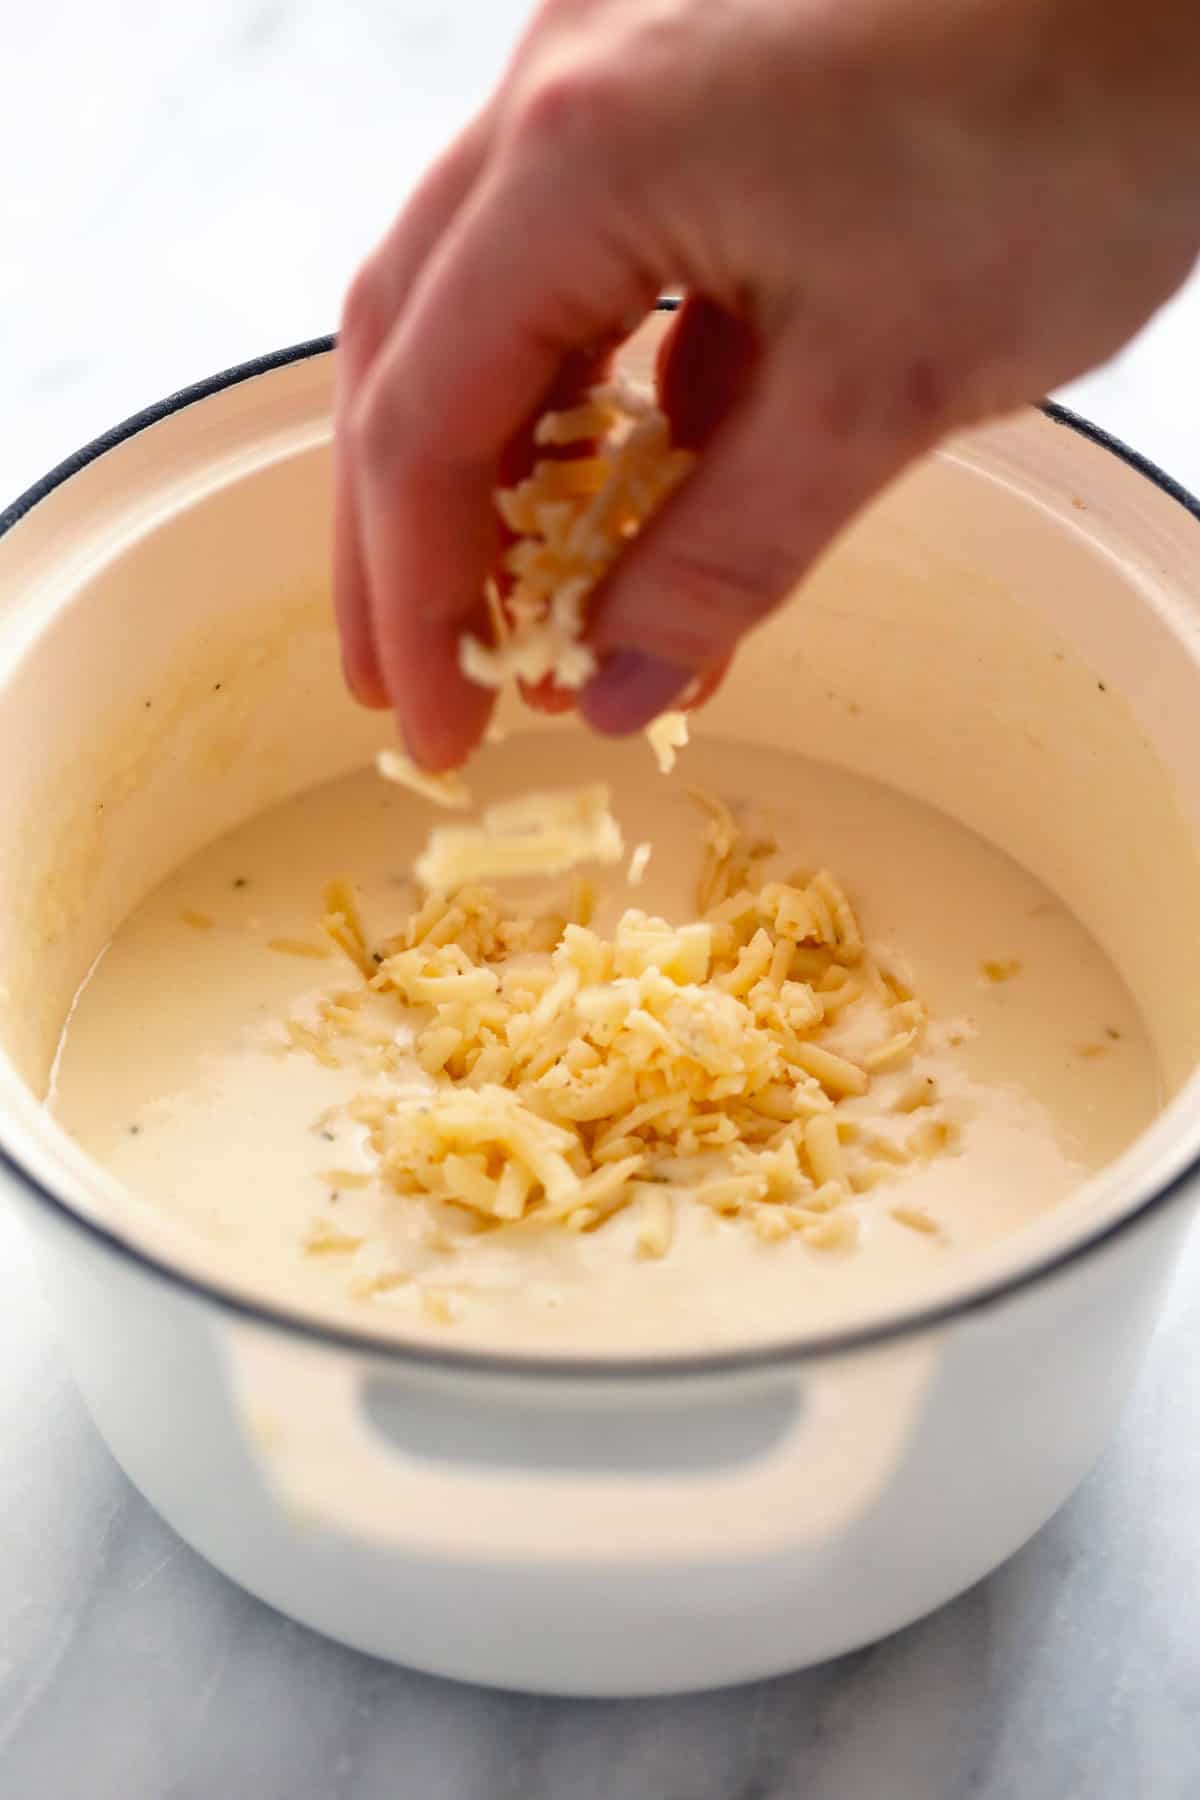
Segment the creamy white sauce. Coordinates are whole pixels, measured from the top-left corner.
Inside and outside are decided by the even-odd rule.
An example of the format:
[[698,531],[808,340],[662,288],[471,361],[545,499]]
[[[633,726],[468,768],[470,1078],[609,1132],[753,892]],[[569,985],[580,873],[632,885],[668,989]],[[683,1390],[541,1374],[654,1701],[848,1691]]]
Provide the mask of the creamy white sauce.
[[[692,916],[701,822],[685,791],[693,783],[745,804],[781,844],[773,869],[828,865],[852,892],[869,941],[903,961],[936,1024],[921,1066],[934,1072],[961,1129],[960,1147],[853,1201],[862,1226],[857,1250],[822,1253],[796,1238],[763,1244],[747,1224],[679,1205],[673,1248],[661,1262],[635,1257],[632,1213],[586,1235],[537,1233],[516,1244],[485,1234],[448,1253],[426,1243],[420,1208],[375,1183],[332,1193],[323,1171],[372,1171],[362,1128],[339,1124],[331,1142],[313,1122],[369,1085],[363,1074],[280,1051],[281,1021],[357,980],[341,959],[305,960],[267,948],[271,938],[319,939],[320,888],[334,874],[355,880],[372,934],[394,930],[414,905],[409,870],[434,818],[433,808],[368,771],[304,795],[212,845],[174,875],[129,918],[83,987],[63,1037],[50,1103],[61,1125],[122,1183],[227,1255],[230,1269],[279,1300],[330,1306],[363,1324],[495,1347],[607,1351],[714,1346],[832,1325],[852,1306],[900,1302],[952,1259],[1020,1229],[1122,1150],[1160,1105],[1159,1069],[1130,994],[1081,925],[1026,871],[942,815],[871,782],[802,759],[699,738],[665,779],[642,741],[614,745],[568,733],[515,737],[488,749],[471,781],[479,804],[533,788],[608,779],[628,845],[654,845],[644,882],[631,892],[621,869],[603,874],[602,927],[632,904],[679,921]],[[383,1264],[406,1267],[413,1279],[366,1299],[348,1293],[344,1258],[306,1256],[302,1239],[315,1216],[370,1239]],[[938,1222],[937,1235],[920,1236],[890,1216],[895,1204],[920,1206]],[[429,1318],[425,1289],[454,1291],[450,1323]],[[1009,980],[988,980],[984,962],[1020,965]]]

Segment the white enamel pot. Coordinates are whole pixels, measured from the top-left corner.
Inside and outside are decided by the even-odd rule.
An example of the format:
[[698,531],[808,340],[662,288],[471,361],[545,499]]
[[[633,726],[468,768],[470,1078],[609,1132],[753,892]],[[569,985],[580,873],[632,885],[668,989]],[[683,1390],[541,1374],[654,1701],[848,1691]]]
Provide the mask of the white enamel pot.
[[71,992],[113,929],[157,879],[215,835],[286,795],[367,761],[389,729],[344,698],[327,597],[331,345],[322,341],[222,375],[129,422],[57,470],[0,519],[0,1178],[33,1234],[66,1353],[99,1429],[150,1503],[216,1567],[287,1614],[376,1655],[463,1679],[545,1692],[629,1696],[728,1684],[820,1661],[894,1631],[975,1582],[1018,1548],[1068,1497],[1104,1446],[1146,1348],[1191,1210],[1200,1144],[1200,892],[1195,845],[1200,802],[1200,530],[1195,504],[1137,458],[1066,416],[1031,411],[949,448],[907,478],[851,533],[787,612],[753,639],[711,715],[714,729],[816,754],[896,785],[962,819],[1030,866],[1078,913],[1123,971],[1149,1022],[1172,1097],[1159,1121],[1119,1162],[1035,1227],[884,1313],[856,1313],[837,1334],[666,1360],[547,1362],[400,1342],[280,1306],[268,1279],[239,1283],[85,1163],[39,1106]]

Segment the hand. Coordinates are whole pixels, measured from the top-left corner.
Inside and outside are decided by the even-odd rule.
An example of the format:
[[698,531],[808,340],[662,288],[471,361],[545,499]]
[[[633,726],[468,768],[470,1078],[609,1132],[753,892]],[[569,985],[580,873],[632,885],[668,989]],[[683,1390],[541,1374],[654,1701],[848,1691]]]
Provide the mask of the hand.
[[458,672],[457,638],[482,625],[481,588],[496,551],[492,493],[515,443],[579,359],[612,345],[670,284],[690,293],[665,345],[661,386],[679,434],[705,447],[689,480],[620,562],[599,596],[590,634],[603,663],[580,699],[584,715],[601,731],[636,730],[729,656],[741,636],[783,599],[859,508],[941,435],[1034,399],[1112,354],[1187,275],[1200,242],[1200,10],[1190,0],[677,0],[548,0],[534,18],[491,102],[429,174],[350,289],[337,359],[335,591],[349,685],[366,704],[394,706],[409,751],[431,769],[457,765],[480,737],[492,698]]

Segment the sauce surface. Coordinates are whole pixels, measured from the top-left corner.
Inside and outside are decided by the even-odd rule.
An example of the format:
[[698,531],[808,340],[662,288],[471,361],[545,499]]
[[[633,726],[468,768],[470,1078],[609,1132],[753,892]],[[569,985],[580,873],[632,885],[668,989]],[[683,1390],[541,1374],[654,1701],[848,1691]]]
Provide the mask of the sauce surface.
[[[416,904],[409,871],[432,825],[447,816],[366,771],[298,797],[212,845],[174,874],[126,922],[83,986],[63,1036],[49,1104],[62,1126],[125,1186],[216,1247],[231,1269],[280,1302],[317,1303],[368,1326],[497,1348],[608,1352],[716,1347],[837,1325],[851,1306],[898,1304],[957,1256],[1021,1229],[1125,1148],[1160,1106],[1160,1071],[1131,997],[1107,959],[1068,911],[1025,870],[946,817],[872,782],[804,759],[700,737],[663,778],[643,740],[607,746],[577,733],[527,734],[490,748],[470,778],[479,805],[533,789],[606,779],[629,847],[648,840],[654,848],[642,885],[630,889],[622,869],[598,874],[598,926],[608,931],[628,905],[681,922],[693,917],[701,822],[687,786],[716,792],[779,840],[778,868],[827,865],[855,899],[868,940],[904,965],[934,1021],[921,1069],[935,1074],[959,1133],[955,1151],[905,1169],[898,1179],[858,1197],[859,1246],[845,1253],[822,1252],[796,1238],[765,1243],[743,1222],[680,1206],[671,1251],[659,1261],[636,1257],[633,1217],[621,1213],[595,1232],[530,1234],[517,1244],[486,1233],[448,1250],[428,1241],[418,1209],[377,1182],[361,1126],[322,1126],[321,1115],[364,1090],[363,1074],[283,1049],[284,1022],[355,979],[337,956],[307,958],[269,947],[281,938],[320,944],[321,887],[335,874],[354,880],[373,931],[394,931]],[[343,1257],[305,1253],[306,1231],[330,1212],[346,1230],[369,1236],[411,1279],[363,1298],[349,1291]],[[929,1213],[938,1230],[921,1234],[892,1217],[897,1203]],[[358,1178],[331,1193],[331,1169]]]

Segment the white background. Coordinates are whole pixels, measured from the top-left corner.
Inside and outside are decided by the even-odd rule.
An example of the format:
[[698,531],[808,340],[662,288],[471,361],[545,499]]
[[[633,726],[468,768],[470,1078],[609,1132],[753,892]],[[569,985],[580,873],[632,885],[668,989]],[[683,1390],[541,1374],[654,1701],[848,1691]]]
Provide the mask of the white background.
[[[429,159],[486,93],[527,10],[525,0],[115,0],[89,6],[86,0],[0,1],[0,505],[87,438],[173,389],[251,355],[333,329],[345,284]],[[1200,487],[1200,437],[1194,425],[1200,374],[1200,280],[1195,282],[1107,373],[1077,385],[1070,400],[1194,487]]]

